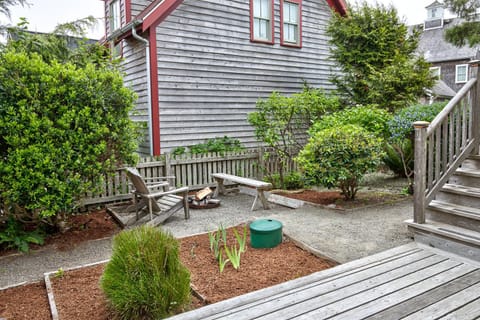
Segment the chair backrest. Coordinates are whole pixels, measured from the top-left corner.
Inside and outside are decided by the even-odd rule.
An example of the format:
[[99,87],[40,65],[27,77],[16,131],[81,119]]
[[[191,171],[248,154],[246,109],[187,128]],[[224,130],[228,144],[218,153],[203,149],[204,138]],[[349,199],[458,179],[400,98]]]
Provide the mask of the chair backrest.
[[125,168],[127,175],[133,184],[135,188],[136,192],[143,194],[149,194],[150,192],[144,180],[136,168],[130,167],[126,167],[128,168]]

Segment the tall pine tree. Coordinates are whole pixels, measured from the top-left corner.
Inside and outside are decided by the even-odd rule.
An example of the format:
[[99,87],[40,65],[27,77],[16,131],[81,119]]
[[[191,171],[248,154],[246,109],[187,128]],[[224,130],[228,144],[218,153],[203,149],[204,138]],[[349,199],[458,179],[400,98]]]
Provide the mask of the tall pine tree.
[[349,15],[345,16],[335,14],[330,23],[327,31],[331,38],[330,42],[332,46],[331,52],[333,57],[339,64],[341,72],[332,79],[348,105],[374,105],[390,111],[405,107],[414,102],[424,93],[424,89],[432,86],[434,81],[429,71],[429,65],[423,58],[415,54],[418,42],[418,33],[409,34],[407,26],[399,18],[397,12],[392,6],[388,7],[378,4],[371,6],[364,2],[349,8]]

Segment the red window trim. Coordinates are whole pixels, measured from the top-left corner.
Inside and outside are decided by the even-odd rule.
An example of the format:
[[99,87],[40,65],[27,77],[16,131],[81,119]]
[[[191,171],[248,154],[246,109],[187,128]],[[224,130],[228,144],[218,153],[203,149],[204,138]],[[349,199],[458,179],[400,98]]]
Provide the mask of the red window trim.
[[[280,0],[280,44],[283,46],[298,48],[302,48],[302,0]],[[296,44],[284,41],[284,25],[283,10],[284,2],[287,2],[294,3],[298,4],[299,15],[298,30],[298,43]]]
[[271,4],[271,39],[270,41],[266,40],[256,39],[254,37],[254,0],[250,0],[250,40],[251,42],[268,44],[274,44],[275,35],[274,30],[275,15],[274,14],[274,0],[270,0]]

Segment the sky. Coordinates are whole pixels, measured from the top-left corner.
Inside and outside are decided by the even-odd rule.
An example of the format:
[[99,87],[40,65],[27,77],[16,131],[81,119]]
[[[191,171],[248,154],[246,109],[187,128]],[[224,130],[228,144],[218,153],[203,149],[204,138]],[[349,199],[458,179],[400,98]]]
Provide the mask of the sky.
[[[30,24],[29,30],[43,32],[51,32],[58,23],[68,22],[91,15],[99,18],[103,18],[103,0],[28,0],[31,6],[25,7],[17,6],[11,8],[12,16],[11,24],[15,24],[19,22],[19,17],[26,17]],[[425,7],[435,0],[366,0],[373,5],[377,1],[386,5],[393,4],[397,9],[401,18],[408,24],[418,24],[423,22],[426,16],[426,12]],[[104,33],[103,24],[103,19],[96,28],[90,31],[88,36],[92,38],[98,39],[102,37]],[[0,17],[0,22],[8,22],[5,17]],[[350,0],[354,3],[356,1]]]
[[101,0],[26,0],[30,5],[25,7],[19,6],[11,7],[11,21],[1,15],[0,22],[15,25],[20,21],[20,17],[25,17],[29,23],[29,30],[40,32],[51,32],[57,24],[62,23],[69,22],[92,15],[97,18],[100,18],[98,25],[88,32],[87,37],[97,39],[101,38],[104,34],[104,11],[103,6],[104,2]]

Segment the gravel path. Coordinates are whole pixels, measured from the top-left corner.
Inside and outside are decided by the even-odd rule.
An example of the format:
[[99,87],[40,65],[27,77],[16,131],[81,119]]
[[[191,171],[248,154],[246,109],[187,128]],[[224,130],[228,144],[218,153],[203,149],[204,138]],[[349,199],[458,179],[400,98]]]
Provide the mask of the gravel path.
[[[284,226],[283,231],[288,235],[304,243],[339,263],[343,263],[410,242],[412,238],[403,221],[412,217],[413,213],[411,201],[403,201],[395,204],[343,212],[308,206],[297,209],[291,209],[272,204],[270,210],[261,209],[251,212],[250,207],[253,201],[251,196],[241,193],[221,197],[222,204],[218,208],[207,210],[191,210],[191,217],[188,221],[183,219],[183,214],[177,214],[172,217],[164,224],[163,228],[171,232],[177,237],[181,237],[216,230],[220,224],[227,227],[254,220],[258,218],[272,218],[281,221]],[[60,268],[66,269],[81,265],[104,260],[109,258],[111,253],[111,239],[103,239],[81,244],[70,251],[59,251],[51,249],[45,249],[25,255],[20,255],[0,257],[0,288],[22,283],[41,279],[45,272],[54,271]]]

